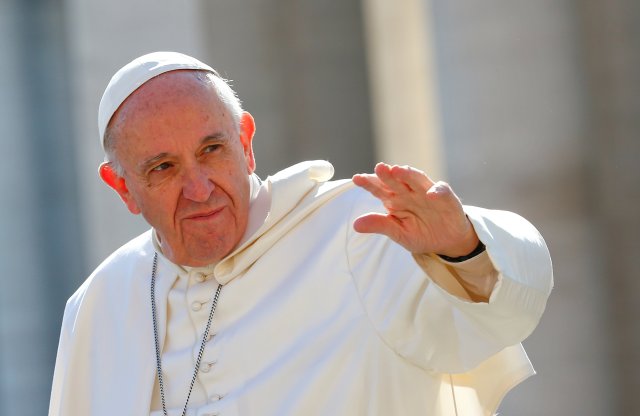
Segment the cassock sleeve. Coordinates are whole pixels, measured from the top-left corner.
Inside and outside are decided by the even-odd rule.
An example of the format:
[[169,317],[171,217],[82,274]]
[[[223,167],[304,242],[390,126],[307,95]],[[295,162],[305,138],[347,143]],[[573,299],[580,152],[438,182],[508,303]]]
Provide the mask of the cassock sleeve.
[[70,345],[70,331],[73,324],[71,321],[73,317],[75,309],[74,298],[71,298],[67,303],[62,323],[60,336],[56,359],[50,399],[49,411],[48,416],[61,416],[65,413],[62,410],[62,404],[70,357],[68,356]]
[[[488,255],[493,265],[489,272],[497,273],[497,280],[487,302],[474,302],[469,292],[460,282],[453,269],[434,255],[413,256],[400,246],[383,235],[357,233],[349,226],[347,240],[347,254],[351,273],[367,315],[381,337],[395,352],[426,370],[444,373],[463,373],[475,368],[481,363],[505,348],[519,343],[531,333],[540,319],[553,284],[551,262],[547,247],[540,234],[528,221],[513,213],[466,206],[465,210],[482,242],[486,245]],[[383,206],[363,191],[358,193],[350,218],[351,222],[360,215],[369,212],[383,212]]]

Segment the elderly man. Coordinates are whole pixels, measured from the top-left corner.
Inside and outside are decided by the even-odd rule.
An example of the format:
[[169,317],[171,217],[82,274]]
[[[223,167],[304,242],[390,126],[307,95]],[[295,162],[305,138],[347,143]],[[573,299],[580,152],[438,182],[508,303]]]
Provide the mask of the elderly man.
[[516,214],[463,206],[450,187],[413,168],[377,164],[374,174],[355,175],[352,180],[329,181],[334,169],[325,161],[299,163],[262,181],[253,173],[256,164],[252,147],[255,125],[251,115],[243,111],[234,93],[212,68],[193,58],[177,53],[160,52],[138,57],[115,74],[104,93],[99,110],[99,132],[108,160],[99,167],[101,179],[115,190],[132,214],[142,214],[153,229],[124,245],[104,261],[69,300],[64,314],[50,406],[49,416],[126,415],[487,415],[494,412],[505,392],[533,372],[520,343],[536,327],[552,286],[552,269],[546,245],[534,227]]

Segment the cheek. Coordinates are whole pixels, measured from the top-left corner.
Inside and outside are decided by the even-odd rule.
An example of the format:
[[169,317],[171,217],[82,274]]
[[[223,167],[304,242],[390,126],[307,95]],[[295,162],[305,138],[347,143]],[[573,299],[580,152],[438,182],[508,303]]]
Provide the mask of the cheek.
[[162,227],[163,224],[173,223],[173,219],[175,215],[177,200],[177,195],[175,190],[167,189],[156,189],[151,192],[148,191],[139,193],[136,196],[137,203],[145,219],[154,227]]

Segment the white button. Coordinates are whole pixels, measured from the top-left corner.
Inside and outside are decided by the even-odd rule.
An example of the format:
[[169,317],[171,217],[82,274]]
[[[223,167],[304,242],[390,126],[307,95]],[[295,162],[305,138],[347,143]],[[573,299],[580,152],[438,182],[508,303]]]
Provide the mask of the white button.
[[207,337],[207,342],[211,341],[215,336],[217,334],[210,332],[209,333]]
[[216,363],[215,361],[211,361],[213,362],[209,362],[203,363],[201,368],[200,371],[204,373],[208,373]]
[[223,397],[223,395],[217,394],[213,394],[210,398],[210,400],[214,401],[218,401],[222,399]]
[[194,301],[191,306],[192,310],[195,311],[199,311],[202,307],[202,303],[197,301]]
[[196,281],[201,283],[202,282],[206,280],[206,276],[202,273],[197,273],[194,277]]

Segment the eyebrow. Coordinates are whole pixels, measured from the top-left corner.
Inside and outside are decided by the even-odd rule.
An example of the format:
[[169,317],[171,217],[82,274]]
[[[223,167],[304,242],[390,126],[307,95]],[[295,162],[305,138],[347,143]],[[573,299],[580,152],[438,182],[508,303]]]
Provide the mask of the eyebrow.
[[168,156],[169,154],[165,152],[159,154],[140,163],[139,166],[142,172],[146,172],[151,166],[160,160]]
[[229,137],[222,132],[218,132],[213,134],[206,136],[201,140],[201,144],[203,144],[212,141],[228,141]]
[[[166,152],[163,152],[145,160],[139,164],[140,170],[145,171],[149,169],[149,168],[160,160],[170,156],[170,154]],[[200,145],[204,144],[208,142],[217,141],[228,141],[228,137],[222,132],[218,132],[206,136],[201,140]]]

